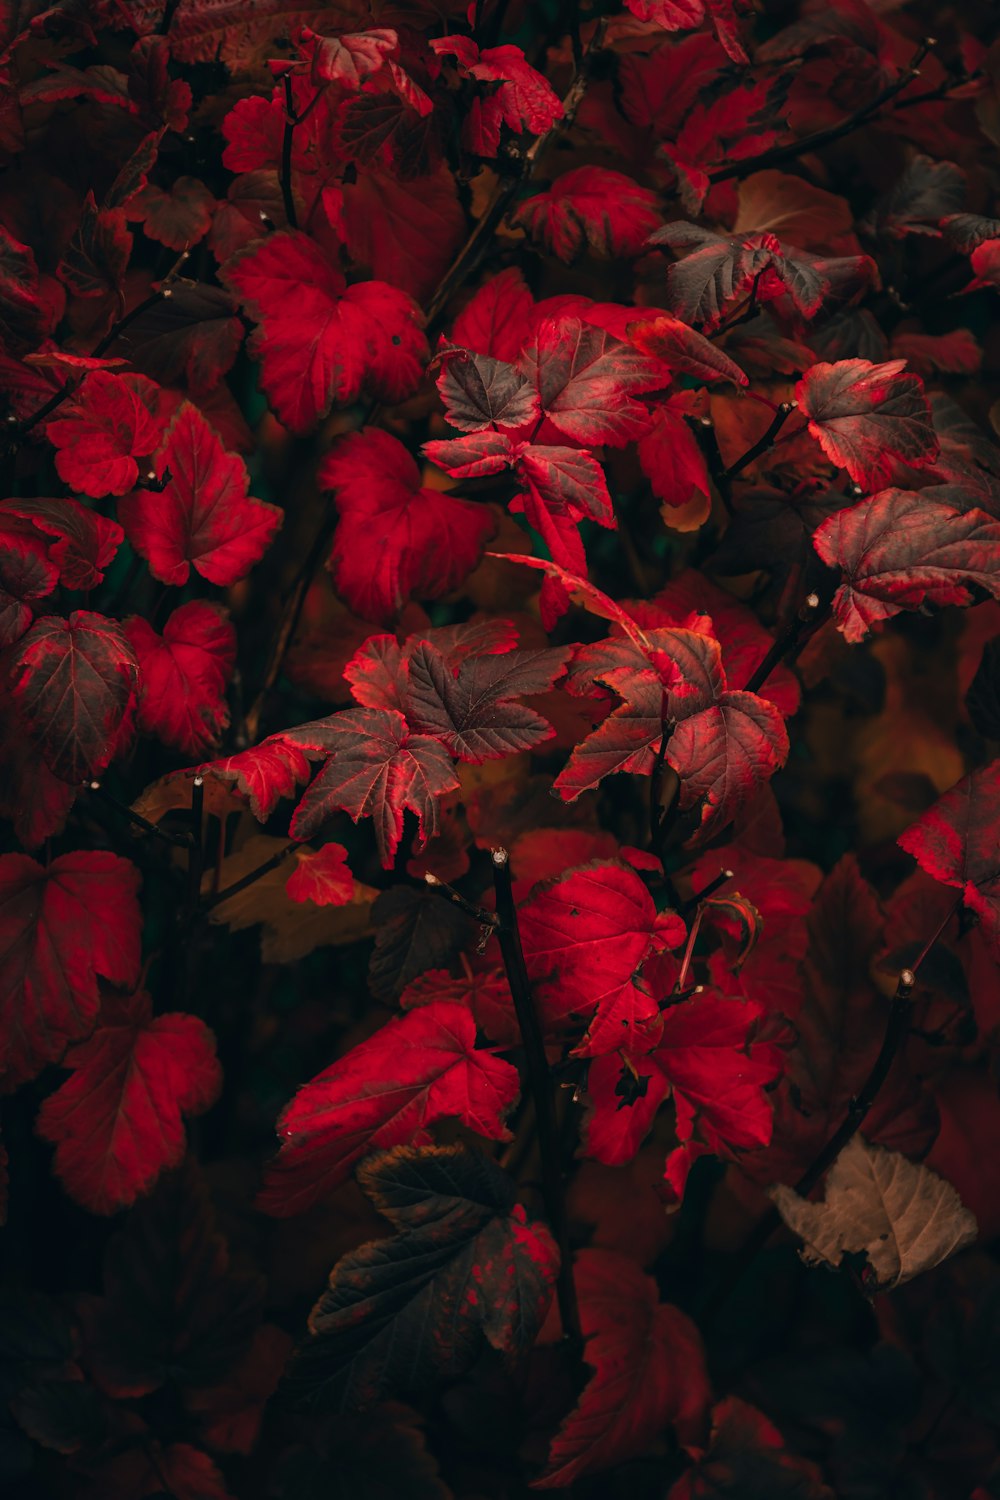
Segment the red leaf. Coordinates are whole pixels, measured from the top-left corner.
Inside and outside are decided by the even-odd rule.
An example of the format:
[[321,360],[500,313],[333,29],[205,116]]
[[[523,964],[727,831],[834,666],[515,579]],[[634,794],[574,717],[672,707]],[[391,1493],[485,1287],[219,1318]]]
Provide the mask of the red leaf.
[[244,462],[236,455],[225,451],[213,428],[193,405],[184,401],[172,421],[154,465],[161,481],[169,469],[170,477],[162,493],[138,490],[121,501],[117,510],[130,542],[159,581],[177,586],[187,583],[192,567],[212,584],[227,585],[238,582],[263,555],[284,518],[280,508],[247,495],[249,480]]
[[563,116],[563,105],[545,77],[529,64],[520,48],[510,44],[480,50],[475,42],[461,34],[430,40],[430,46],[438,55],[455,58],[460,75],[482,82],[486,87],[483,94],[475,99],[463,123],[462,140],[466,149],[480,156],[495,157],[498,153],[502,124],[516,133],[526,130],[541,135]]
[[971,587],[977,586],[1000,598],[1000,522],[979,510],[961,511],[919,492],[889,489],[827,518],[814,533],[814,546],[825,562],[843,570],[844,578],[833,600],[839,627],[849,642],[862,641],[872,624],[926,603],[940,606],[972,603]]
[[583,444],[606,443],[620,447],[641,434],[648,422],[645,411],[633,398],[633,393],[654,389],[663,383],[662,370],[632,347],[602,330],[573,318],[548,318],[539,326],[534,342],[522,353],[518,368],[536,385],[545,417],[563,434]]
[[127,997],[105,999],[97,1028],[87,1040],[70,1047],[61,1061],[74,1075],[43,1102],[35,1125],[40,1136],[56,1146],[54,1169],[71,1197],[93,1213],[112,1214],[148,1191],[162,1171],[180,1164],[186,1145],[182,1116],[202,1113],[213,1104],[223,1083],[212,1034],[198,1017],[171,1013],[154,1018],[149,996],[141,992]]
[[681,412],[673,409],[669,403],[653,411],[650,427],[637,443],[637,453],[641,467],[649,480],[653,492],[667,507],[686,507],[698,493],[707,500],[712,491],[705,457],[692,430]]
[[34,347],[52,328],[54,319],[41,294],[38,268],[33,251],[0,226],[0,333],[5,350],[20,351]]
[[0,529],[4,528],[4,516],[9,515],[30,523],[36,531],[53,540],[47,543],[47,559],[58,568],[59,581],[70,590],[85,590],[97,587],[104,580],[104,572],[115,556],[124,536],[122,528],[114,521],[104,517],[71,498],[38,498],[8,499],[0,503]]
[[670,32],[696,29],[707,20],[711,21],[717,37],[731,59],[739,64],[747,64],[748,58],[740,40],[734,0],[626,0],[627,8],[641,21],[653,23]]
[[832,462],[846,469],[855,482],[873,490],[892,483],[899,463],[918,468],[927,467],[937,456],[940,445],[932,427],[931,411],[918,376],[904,374],[905,360],[876,365],[860,358],[831,364],[817,362],[797,384],[795,393],[801,412],[808,418],[809,430]]
[[553,736],[552,725],[533,710],[513,700],[521,696],[549,692],[563,672],[568,652],[565,648],[471,657],[454,671],[440,651],[428,642],[419,642],[409,659],[409,685],[404,708],[408,723],[416,733],[433,735],[458,759],[476,764],[529,750]]
[[32,603],[52,593],[59,581],[59,570],[49,558],[46,540],[29,527],[20,530],[2,529],[2,548],[0,552],[0,647],[12,644],[22,637],[33,619]]
[[171,613],[160,636],[142,617],[132,616],[123,627],[138,657],[141,675],[137,723],[141,731],[157,736],[165,745],[189,755],[204,751],[214,743],[230,719],[224,694],[236,661],[236,633],[223,609],[202,601],[190,601]]
[[771,1500],[835,1500],[834,1492],[823,1483],[817,1465],[786,1450],[781,1432],[757,1409],[737,1397],[728,1397],[713,1408],[711,1437],[706,1449],[698,1451],[696,1462],[671,1486],[666,1500],[742,1500],[742,1496],[765,1495]]
[[315,84],[339,81],[352,90],[358,90],[362,83],[383,69],[388,56],[398,47],[398,33],[393,29],[379,28],[332,37],[324,37],[304,26],[296,41],[297,48],[310,63],[310,79]]
[[76,393],[46,425],[46,434],[56,448],[56,469],[60,477],[76,491],[97,498],[111,494],[121,496],[134,487],[139,475],[138,458],[151,456],[159,444],[162,427],[149,410],[136,377],[123,377],[99,370],[88,373]]
[[271,736],[258,745],[231,756],[212,761],[195,768],[198,773],[212,776],[223,782],[232,782],[247,800],[254,815],[261,823],[266,822],[282,799],[294,796],[299,785],[308,779],[310,772],[308,760],[298,747],[288,742],[279,734]]
[[356,1162],[374,1151],[404,1144],[424,1144],[429,1140],[428,1127],[440,1118],[457,1117],[468,1127],[495,1141],[509,1138],[502,1119],[517,1098],[520,1082],[515,1068],[488,1052],[476,1050],[474,1018],[454,1005],[442,1001],[411,1011],[381,1029],[300,1089],[279,1120],[282,1149],[267,1169],[259,1205],[265,1211],[282,1217],[301,1212],[345,1180]]
[[642,964],[650,955],[683,939],[683,925],[674,917],[659,918],[647,887],[633,869],[616,861],[596,861],[536,889],[518,912],[526,962],[545,1029],[559,1032],[573,1015],[591,1019],[585,1040],[574,1049],[575,1055],[590,1056],[629,1047],[644,1049],[660,1032],[657,1000],[635,980]]
[[295,869],[286,882],[285,890],[291,899],[300,903],[310,902],[319,906],[342,905],[350,901],[354,890],[354,879],[347,862],[347,851],[341,844],[327,843],[317,851],[307,850],[300,853]]
[[574,1408],[551,1441],[547,1468],[532,1488],[562,1488],[589,1473],[598,1472],[646,1452],[668,1426],[675,1428],[681,1444],[698,1440],[712,1396],[700,1334],[694,1323],[677,1308],[660,1302],[656,1282],[625,1256],[609,1249],[580,1250],[575,1259],[574,1270],[587,1365],[594,1371]]
[[692,375],[705,382],[731,381],[740,386],[748,386],[749,378],[725,351],[677,318],[666,314],[659,314],[650,318],[628,324],[629,340],[647,357],[661,361],[676,373]]
[[634,257],[641,253],[651,232],[661,222],[657,194],[618,172],[598,166],[584,166],[558,176],[547,191],[523,202],[513,219],[527,229],[528,233],[564,262],[572,262],[588,245],[594,253],[608,257]]
[[427,354],[420,311],[406,294],[380,281],[362,282],[348,287],[342,274],[305,234],[282,231],[239,252],[220,271],[220,276],[260,326],[249,347],[262,364],[261,383],[279,419],[295,433],[308,433],[336,402],[349,405],[363,390],[375,399],[396,402],[416,389]]
[[[413,458],[398,440],[380,429],[369,429],[338,440],[320,466],[318,484],[335,491],[340,518],[329,563],[337,591],[354,612],[371,621],[390,622],[410,597],[436,598],[456,588],[474,568],[495,526],[489,511],[435,489],[421,488],[419,471]],[[371,545],[376,534],[380,545]]]
[[141,917],[138,902],[139,872],[131,863],[106,851],[61,854],[45,868],[20,853],[0,856],[0,971],[2,975],[0,1015],[4,1052],[3,1088],[9,1089],[36,1075],[46,1063],[58,1061],[67,1044],[90,1033],[99,1010],[98,977],[120,986],[133,986],[139,977]]
[[75,785],[104,769],[119,749],[119,738],[135,699],[139,666],[127,637],[117,623],[91,612],[75,611],[68,620],[52,615],[38,620],[19,644],[10,667],[11,693],[25,727],[45,764],[60,778]]
[[418,818],[420,848],[439,831],[438,797],[459,787],[451,760],[437,740],[425,735],[409,733],[403,714],[388,710],[351,709],[283,733],[282,741],[303,748],[313,759],[325,754],[326,762],[297,807],[291,823],[292,837],[306,839],[317,833],[335,810],[344,810],[356,821],[371,815],[383,867],[390,868],[402,834],[404,809],[410,809]]
[[440,1001],[462,1005],[471,1013],[478,1028],[493,1041],[505,1046],[520,1046],[521,1035],[508,982],[503,968],[477,958],[475,968],[463,957],[463,974],[455,978],[447,970],[430,969],[407,985],[399,996],[400,1009],[406,1011]]
[[344,182],[343,220],[345,241],[355,264],[382,282],[387,282],[418,301],[429,300],[464,238],[466,221],[453,176],[443,163],[435,173],[402,180],[377,169],[359,172],[355,183]]
[[1000,761],[995,761],[961,780],[901,835],[897,842],[936,880],[962,891],[964,904],[978,915],[984,936],[995,957],[1000,961],[1000,863],[997,858],[997,819],[1000,800]]
[[514,361],[530,336],[534,303],[520,270],[515,267],[509,267],[487,281],[476,293],[455,321],[452,338],[455,345],[505,361]]

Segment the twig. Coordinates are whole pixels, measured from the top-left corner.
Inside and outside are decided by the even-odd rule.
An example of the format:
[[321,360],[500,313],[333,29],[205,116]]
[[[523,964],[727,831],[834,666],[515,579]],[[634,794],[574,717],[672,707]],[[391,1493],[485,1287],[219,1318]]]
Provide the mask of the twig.
[[203,910],[209,912],[227,900],[248,888],[269,872],[282,864],[295,849],[302,847],[301,842],[291,841],[266,861],[212,897],[203,904]]
[[743,691],[758,693],[772,672],[799,644],[806,630],[811,634],[820,622],[821,599],[818,593],[812,591],[806,598],[798,612],[782,627],[765,656],[746,683]]
[[697,895],[692,897],[682,905],[678,913],[683,918],[702,903],[710,899],[714,893],[734,877],[734,872],[730,869],[724,869]]
[[848,135],[865,124],[902,91],[919,75],[921,64],[935,43],[935,39],[928,37],[921,42],[907,67],[894,82],[886,86],[866,105],[861,107],[837,124],[785,145],[774,147],[755,156],[716,169],[707,175],[713,184],[735,178],[740,180],[765,168],[776,166],[816,150]]
[[104,803],[113,808],[149,836],[154,837],[174,847],[188,848],[190,840],[188,834],[176,835],[171,834],[132,809],[129,805],[121,801],[106,789],[99,780],[92,780],[86,784],[88,790],[100,798]]
[[662,778],[668,744],[673,725],[663,725],[661,737],[650,781],[649,816],[651,846],[654,854],[658,843],[664,812],[661,804]]
[[542,1191],[547,1217],[560,1252],[560,1268],[556,1292],[565,1336],[579,1349],[583,1345],[570,1247],[557,1125],[542,1031],[535,1008],[524,958],[512,888],[508,851],[497,847],[492,853],[498,922],[497,933],[504,965],[513,998],[524,1049],[528,1088],[535,1108],[542,1178]]
[[425,872],[423,877],[426,884],[444,897],[458,906],[468,915],[484,926],[494,928],[498,927],[498,919],[495,914],[471,902],[457,889],[431,872]]
[[280,177],[280,184],[286,217],[289,227],[294,230],[298,228],[298,224],[292,187],[292,153],[294,130],[299,121],[294,108],[291,72],[285,72],[283,79],[285,98],[285,119],[282,142]]
[[192,784],[191,815],[191,841],[188,857],[188,891],[187,904],[189,913],[193,914],[199,900],[203,863],[204,780],[203,775],[195,775]]
[[727,481],[734,479],[748,467],[771,446],[783,425],[796,407],[797,402],[782,402],[778,407],[772,420],[764,434],[737,460],[724,471],[724,476]]
[[156,33],[162,37],[168,35],[176,13],[182,0],[167,0]]
[[732,491],[730,477],[722,458],[714,423],[710,417],[702,417],[693,422],[696,439],[703,452],[710,477],[714,483],[728,515],[733,516]]

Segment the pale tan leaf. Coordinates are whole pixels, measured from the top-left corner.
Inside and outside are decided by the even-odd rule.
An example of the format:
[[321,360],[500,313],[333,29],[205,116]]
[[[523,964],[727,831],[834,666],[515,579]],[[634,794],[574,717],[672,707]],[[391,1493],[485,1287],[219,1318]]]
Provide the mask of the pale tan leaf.
[[812,1204],[781,1184],[768,1190],[786,1224],[804,1240],[803,1258],[807,1263],[839,1266],[846,1252],[865,1252],[875,1277],[875,1289],[882,1290],[898,1285],[933,1267],[976,1239],[979,1225],[951,1185],[928,1168],[855,1136],[842,1151],[828,1176],[824,1202]]

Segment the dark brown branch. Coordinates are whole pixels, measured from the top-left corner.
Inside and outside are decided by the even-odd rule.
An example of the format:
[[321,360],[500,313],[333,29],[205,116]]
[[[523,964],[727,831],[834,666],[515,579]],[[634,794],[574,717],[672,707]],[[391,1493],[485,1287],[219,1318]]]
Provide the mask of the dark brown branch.
[[692,422],[695,435],[704,456],[710,477],[714,483],[728,515],[732,516],[733,512],[731,481],[722,457],[714,424],[710,417],[703,417]]
[[121,801],[105,789],[100,781],[92,780],[87,785],[87,789],[149,836],[154,837],[174,847],[188,848],[190,840],[188,834],[176,835],[171,834],[132,809],[129,805]]
[[424,873],[424,882],[437,893],[458,906],[464,912],[485,927],[495,928],[499,925],[496,915],[474,904],[452,885],[429,872]]
[[299,121],[294,109],[291,72],[285,72],[283,79],[285,98],[285,119],[282,142],[281,164],[279,176],[284,207],[288,226],[293,230],[298,228],[292,184],[292,154],[294,131]]
[[203,906],[203,910],[208,912],[214,909],[230,898],[240,893],[251,886],[264,876],[284,862],[295,849],[302,847],[301,842],[291,841],[266,861],[209,899]]
[[734,872],[729,869],[723,869],[700,893],[683,904],[679,911],[680,916],[685,917],[702,903],[708,900],[724,885],[734,878]]
[[199,901],[203,866],[204,779],[202,775],[195,775],[192,784],[191,815],[191,840],[188,856],[188,888],[187,905],[189,914],[193,913]]
[[806,633],[812,634],[825,614],[819,594],[812,592],[806,598],[797,614],[782,627],[768,651],[745,685],[744,691],[758,693],[772,672],[783,660],[803,644]]
[[560,1269],[556,1291],[564,1334],[578,1349],[583,1346],[570,1246],[558,1132],[552,1094],[552,1087],[541,1027],[535,1007],[524,958],[512,888],[508,851],[498,847],[492,851],[498,922],[498,938],[522,1038],[528,1087],[535,1111],[542,1176],[542,1191],[547,1218],[560,1252]]
[[176,13],[182,0],[166,0],[163,13],[157,28],[157,35],[166,36],[170,30]]
[[845,137],[868,122],[911,83],[919,74],[921,64],[935,43],[935,38],[925,38],[920,44],[907,67],[894,82],[886,86],[866,105],[859,108],[836,125],[816,132],[782,146],[774,147],[757,155],[709,172],[709,179],[713,184],[735,178],[740,180],[763,169],[777,166],[819,149]]
[[785,422],[795,408],[795,403],[784,402],[778,408],[772,420],[764,434],[730,466],[724,472],[724,477],[729,483],[766,451],[770,448]]

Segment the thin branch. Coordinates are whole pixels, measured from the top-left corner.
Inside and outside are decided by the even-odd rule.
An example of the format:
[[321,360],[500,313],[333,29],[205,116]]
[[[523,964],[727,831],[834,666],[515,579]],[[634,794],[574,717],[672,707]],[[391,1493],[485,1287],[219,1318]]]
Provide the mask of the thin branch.
[[685,917],[702,903],[708,900],[724,885],[734,878],[734,872],[730,869],[723,869],[700,893],[683,904],[678,913],[681,917]]
[[935,39],[927,37],[921,42],[907,67],[894,82],[886,86],[866,105],[861,107],[837,124],[785,145],[774,147],[757,155],[709,172],[709,179],[713,184],[732,179],[742,179],[765,168],[774,167],[826,146],[848,135],[868,122],[911,83],[919,75],[921,64],[935,43]]
[[203,866],[204,780],[203,775],[195,775],[192,784],[191,815],[191,842],[188,855],[188,885],[187,908],[192,915],[199,901]]
[[551,1082],[540,1023],[536,1012],[524,958],[512,888],[508,851],[498,847],[492,851],[500,948],[515,1007],[524,1049],[527,1081],[536,1116],[542,1179],[542,1191],[547,1218],[560,1252],[560,1269],[556,1291],[564,1334],[578,1349],[583,1346],[568,1230],[558,1131],[552,1095]]
[[302,847],[301,842],[291,841],[266,861],[212,897],[203,904],[203,910],[209,912],[227,900],[253,885],[261,878],[284,862],[295,849]]
[[770,424],[762,436],[731,465],[724,472],[725,478],[729,483],[754,462],[760,456],[770,448],[785,422],[798,404],[794,402],[784,402],[779,405]]
[[765,656],[746,683],[743,691],[757,694],[775,668],[802,643],[805,632],[812,634],[826,613],[821,613],[822,602],[818,593],[812,591],[806,598],[798,612],[782,627]]
[[157,34],[161,36],[168,36],[176,13],[182,0],[166,0],[164,10],[157,28]]
[[92,780],[86,784],[89,791],[132,823],[147,835],[158,839],[174,847],[181,848],[189,847],[190,839],[188,834],[178,835],[171,834],[132,809],[129,805],[121,801],[106,789],[100,781]]
[[468,915],[473,918],[483,926],[495,929],[498,925],[496,914],[474,904],[452,885],[436,876],[431,872],[425,872],[423,877],[426,884],[442,896],[455,904]]
[[702,417],[692,422],[696,439],[704,455],[710,478],[714,483],[728,515],[733,516],[732,491],[730,477],[721,454],[714,423],[710,417]]
[[281,163],[279,178],[286,217],[289,227],[294,230],[298,228],[298,224],[292,187],[292,149],[295,128],[299,121],[294,108],[291,72],[285,72],[283,79],[285,98],[285,119],[282,142]]

